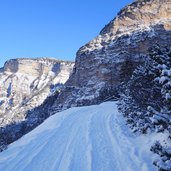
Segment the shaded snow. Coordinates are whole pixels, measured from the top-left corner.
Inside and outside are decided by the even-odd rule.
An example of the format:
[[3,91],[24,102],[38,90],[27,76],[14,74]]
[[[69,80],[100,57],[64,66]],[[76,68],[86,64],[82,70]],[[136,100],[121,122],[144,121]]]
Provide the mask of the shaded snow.
[[107,102],[100,105],[85,107],[72,108],[56,114],[52,116],[37,128],[14,143],[10,145],[8,149],[0,154],[0,170],[5,171],[91,171],[152,171],[157,169],[152,165],[153,155],[149,149],[151,144],[160,137],[160,139],[164,138],[164,134],[152,134],[148,136],[138,136],[133,134],[126,125],[124,119],[121,114],[118,113],[117,106],[114,102]]

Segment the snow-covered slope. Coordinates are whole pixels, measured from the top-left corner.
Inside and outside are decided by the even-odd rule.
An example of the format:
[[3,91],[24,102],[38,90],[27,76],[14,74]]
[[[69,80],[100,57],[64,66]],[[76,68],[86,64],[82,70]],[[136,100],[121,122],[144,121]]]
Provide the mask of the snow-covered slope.
[[143,135],[139,136],[132,134],[128,127],[126,125],[122,115],[117,112],[117,105],[113,102],[107,102],[100,105],[85,107],[72,108],[56,114],[52,116],[42,124],[31,132],[9,146],[8,149],[0,154],[0,170],[5,171],[91,171],[147,171],[152,171],[157,169],[152,165],[153,155],[149,149],[150,145],[158,138],[162,139],[164,135],[160,134]]
[[[73,62],[63,61],[55,59],[49,58],[34,58],[36,59],[28,58],[21,58],[17,59],[12,59],[6,62],[3,68],[0,69],[0,150],[4,149],[4,145],[9,144],[19,138],[26,133],[34,128],[45,120],[50,114],[46,115],[45,111],[43,116],[37,115],[32,112],[32,117],[28,113],[39,106],[44,103],[46,98],[52,99],[57,98],[58,94],[58,90],[62,88],[64,83],[66,82],[70,75],[72,71],[74,64]],[[50,99],[48,104],[52,103]],[[51,98],[48,97],[51,96]]]

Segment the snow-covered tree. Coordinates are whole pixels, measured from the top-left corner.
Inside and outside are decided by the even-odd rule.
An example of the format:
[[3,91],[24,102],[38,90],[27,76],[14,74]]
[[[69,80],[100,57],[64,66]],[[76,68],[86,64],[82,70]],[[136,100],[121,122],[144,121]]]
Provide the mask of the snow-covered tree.
[[[166,170],[166,168],[171,169],[171,160],[170,156],[171,148],[171,132],[171,50],[168,48],[162,48],[157,45],[149,50],[149,54],[145,57],[145,61],[143,65],[138,66],[133,73],[132,77],[124,87],[123,90],[125,90],[122,96],[119,108],[124,114],[126,116],[128,123],[134,131],[138,131],[142,133],[146,133],[150,131],[163,132],[165,131],[168,132],[168,138],[165,145],[155,145],[150,149],[161,156],[161,160],[153,163],[161,169]],[[161,148],[157,147],[161,146]],[[159,152],[155,151],[161,151]]]

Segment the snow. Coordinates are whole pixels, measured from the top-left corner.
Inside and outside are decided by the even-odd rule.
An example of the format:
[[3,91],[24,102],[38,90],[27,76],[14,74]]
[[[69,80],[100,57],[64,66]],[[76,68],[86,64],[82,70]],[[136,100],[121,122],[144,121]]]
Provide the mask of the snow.
[[161,76],[159,82],[161,84],[162,84],[169,79],[165,76]]
[[165,98],[166,100],[170,100],[171,98],[171,94],[170,93],[166,93]]
[[164,139],[163,134],[137,135],[133,134],[126,125],[125,121],[122,115],[118,112],[116,102],[107,102],[102,104],[93,106],[72,108],[56,114],[52,116],[42,124],[19,140],[10,145],[8,149],[0,154],[0,170],[5,171],[73,171],[124,171],[152,171],[157,169],[152,163],[154,158],[149,148],[157,139]]

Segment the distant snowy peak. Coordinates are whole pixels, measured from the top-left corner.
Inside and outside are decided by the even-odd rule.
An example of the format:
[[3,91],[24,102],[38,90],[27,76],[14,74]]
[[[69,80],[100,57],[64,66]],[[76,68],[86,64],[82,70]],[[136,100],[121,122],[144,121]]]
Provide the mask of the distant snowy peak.
[[0,72],[0,126],[4,126],[13,122],[18,122],[25,119],[25,112],[43,103],[43,102],[50,94],[54,92],[58,85],[64,84],[68,79],[72,71],[74,64],[73,62],[67,62],[60,60],[44,58],[38,58],[34,59],[28,58],[23,58],[19,59],[12,59],[6,62]]

